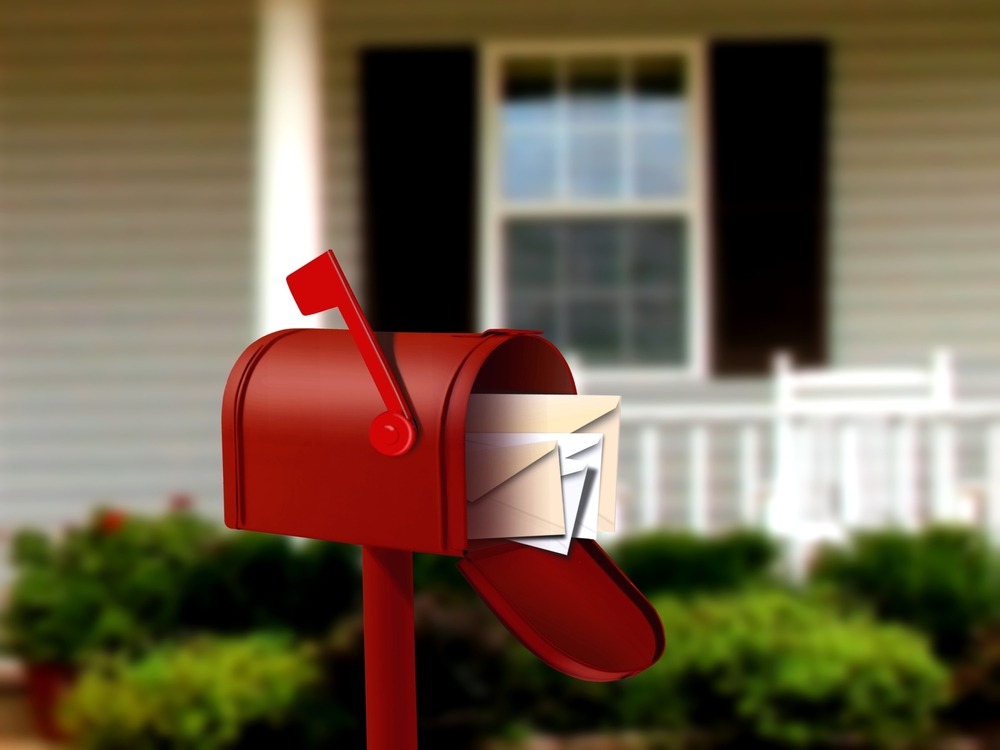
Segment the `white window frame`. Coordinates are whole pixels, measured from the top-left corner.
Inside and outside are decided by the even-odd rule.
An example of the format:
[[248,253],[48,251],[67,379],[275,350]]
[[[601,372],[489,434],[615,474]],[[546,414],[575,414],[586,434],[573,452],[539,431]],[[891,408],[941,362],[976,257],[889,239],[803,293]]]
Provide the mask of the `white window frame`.
[[[534,216],[555,218],[581,216],[686,218],[689,259],[686,276],[688,361],[684,366],[585,366],[585,377],[588,385],[686,380],[706,377],[709,370],[710,341],[708,251],[708,152],[706,50],[704,42],[693,39],[613,39],[566,41],[492,41],[481,44],[479,92],[480,152],[480,220],[477,322],[482,329],[505,326],[505,259],[503,249],[503,224],[509,218]],[[683,57],[687,71],[688,131],[691,141],[687,166],[688,195],[682,198],[580,201],[507,201],[502,194],[501,84],[502,65],[510,56],[533,55],[558,58],[574,55],[605,55],[611,57],[630,57],[640,54],[665,54]]]

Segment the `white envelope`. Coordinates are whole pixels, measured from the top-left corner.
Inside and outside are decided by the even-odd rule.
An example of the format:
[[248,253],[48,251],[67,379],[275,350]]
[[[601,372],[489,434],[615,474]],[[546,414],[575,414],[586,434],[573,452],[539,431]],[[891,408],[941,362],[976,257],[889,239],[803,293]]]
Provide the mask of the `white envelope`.
[[522,537],[510,537],[512,541],[565,555],[569,554],[572,539],[575,535],[574,530],[580,519],[581,503],[588,471],[586,462],[564,458],[560,448],[560,460],[562,492],[566,521],[566,533],[556,536]]
[[471,539],[562,535],[566,530],[559,456],[555,440],[499,446],[466,441],[467,513],[467,537]]
[[604,396],[557,394],[471,394],[469,401],[466,423],[467,433],[599,433],[603,435],[598,510],[598,531],[615,531],[617,471],[621,396]]
[[[467,433],[467,446],[473,446],[478,455],[483,455],[481,446],[491,445],[495,451],[513,450],[519,446],[525,451],[531,446],[547,446],[553,441],[557,442],[560,458],[560,466],[563,479],[563,501],[566,508],[566,539],[573,537],[596,539],[599,522],[599,497],[603,444],[603,436],[599,433],[489,433],[485,434]],[[582,462],[587,471],[582,484],[578,511],[570,509],[570,499],[567,495],[566,479],[571,462]]]

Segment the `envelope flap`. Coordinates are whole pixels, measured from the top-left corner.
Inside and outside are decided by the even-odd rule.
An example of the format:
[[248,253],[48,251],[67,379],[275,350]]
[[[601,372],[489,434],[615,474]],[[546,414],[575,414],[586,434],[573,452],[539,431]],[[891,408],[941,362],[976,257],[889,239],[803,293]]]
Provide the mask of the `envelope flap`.
[[576,678],[597,681],[609,681],[631,676],[648,668],[658,660],[664,648],[664,635],[660,618],[646,599],[594,540],[575,539],[566,556],[523,545],[508,543],[470,550],[458,564],[465,577],[506,627],[531,651],[550,666]]
[[467,440],[466,450],[467,498],[472,502],[481,497],[543,457],[555,450],[557,444],[555,440],[546,440],[526,444],[510,445],[490,445]]

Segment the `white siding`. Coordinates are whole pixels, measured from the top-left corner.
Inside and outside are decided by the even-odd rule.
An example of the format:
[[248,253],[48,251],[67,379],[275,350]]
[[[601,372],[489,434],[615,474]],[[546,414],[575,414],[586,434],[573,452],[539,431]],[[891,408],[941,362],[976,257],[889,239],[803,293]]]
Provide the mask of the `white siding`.
[[887,37],[845,37],[838,48],[838,109],[834,134],[835,176],[833,284],[835,352],[849,361],[890,361],[916,356],[937,342],[954,348],[961,371],[960,385],[965,393],[1000,392],[1000,5],[993,20],[958,30]]
[[[1000,392],[1000,183],[1000,4],[979,0],[905,2],[889,0],[861,5],[834,0],[805,3],[788,0],[647,2],[643,0],[527,1],[502,2],[326,0],[325,7],[328,178],[327,244],[340,250],[360,277],[359,150],[356,54],[368,44],[478,43],[482,41],[541,38],[760,37],[812,36],[829,39],[832,49],[830,257],[830,344],[834,363],[923,364],[935,344],[955,348],[963,392]],[[762,391],[748,383],[656,387],[660,395],[712,397]],[[651,390],[621,387],[641,396]],[[430,238],[413,238],[416,246]]]
[[0,524],[60,524],[78,518],[97,502],[159,510],[172,493],[190,493],[203,510],[221,518],[220,403],[226,375],[251,334],[253,4],[235,0],[206,0],[199,3],[50,0],[40,3],[3,2],[0,24]]

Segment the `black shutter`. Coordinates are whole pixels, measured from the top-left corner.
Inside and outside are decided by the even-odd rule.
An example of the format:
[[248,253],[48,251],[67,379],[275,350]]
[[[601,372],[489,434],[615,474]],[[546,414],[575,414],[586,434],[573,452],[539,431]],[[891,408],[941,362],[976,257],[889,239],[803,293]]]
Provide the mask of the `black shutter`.
[[476,199],[476,54],[472,47],[435,47],[431,48],[372,48],[361,52],[361,79],[365,247],[367,266],[367,312],[375,331],[471,331]]
[[820,41],[718,41],[711,46],[710,64],[711,74],[710,110],[712,154],[713,304],[712,359],[717,374],[757,374],[769,372],[774,350],[789,350],[797,363],[822,364],[826,359],[827,126],[828,46]]

